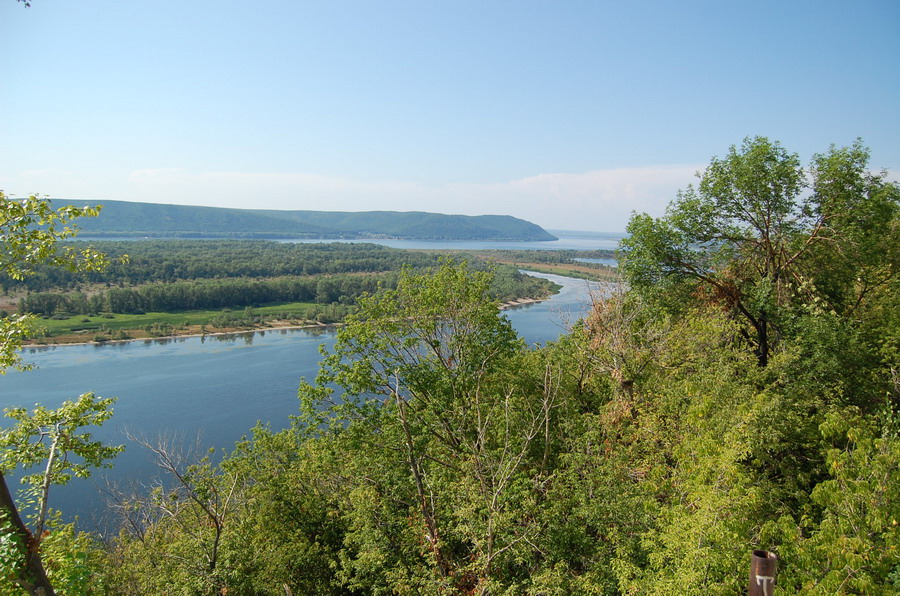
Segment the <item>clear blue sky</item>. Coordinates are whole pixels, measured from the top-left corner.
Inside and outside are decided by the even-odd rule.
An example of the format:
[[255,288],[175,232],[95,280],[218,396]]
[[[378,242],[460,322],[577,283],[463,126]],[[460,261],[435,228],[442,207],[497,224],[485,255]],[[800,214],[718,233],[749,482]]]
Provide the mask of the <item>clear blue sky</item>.
[[67,199],[110,199],[249,208],[345,210],[415,210],[467,214],[502,213],[524,218],[550,229],[622,231],[632,209],[659,215],[677,190],[694,181],[694,173],[749,135],[769,135],[806,161],[815,153],[862,138],[872,151],[872,166],[900,173],[900,1],[638,1],[342,0],[243,2],[229,0],[125,1],[34,0],[30,9],[12,0],[0,0],[0,188],[13,195],[36,193]]

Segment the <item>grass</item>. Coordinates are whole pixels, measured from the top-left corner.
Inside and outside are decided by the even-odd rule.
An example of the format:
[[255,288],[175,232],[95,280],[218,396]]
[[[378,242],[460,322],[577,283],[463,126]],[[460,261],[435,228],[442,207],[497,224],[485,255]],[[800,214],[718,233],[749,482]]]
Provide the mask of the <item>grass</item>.
[[[198,310],[174,312],[150,312],[143,314],[112,314],[106,313],[92,316],[78,315],[62,319],[49,318],[37,320],[35,326],[38,332],[37,340],[51,338],[55,341],[92,341],[98,339],[123,339],[145,337],[155,335],[144,330],[151,329],[179,330],[183,332],[201,332],[204,327],[211,325],[214,320],[229,312],[239,318],[246,312],[244,308],[230,310]],[[316,308],[324,306],[306,302],[297,302],[251,308],[253,316],[268,319],[283,316],[298,323],[304,322]]]

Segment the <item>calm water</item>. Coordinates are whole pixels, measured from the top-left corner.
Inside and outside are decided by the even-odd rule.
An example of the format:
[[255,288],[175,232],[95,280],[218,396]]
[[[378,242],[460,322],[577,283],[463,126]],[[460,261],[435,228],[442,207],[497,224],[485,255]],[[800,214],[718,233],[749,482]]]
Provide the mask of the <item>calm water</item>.
[[335,240],[308,239],[300,240],[286,240],[282,242],[313,243],[331,242],[370,243],[404,249],[467,250],[489,250],[493,249],[514,250],[595,250],[599,249],[614,250],[618,247],[619,241],[625,236],[621,233],[583,232],[555,230],[547,230],[559,238],[553,241],[516,242],[500,241],[432,241],[385,239]]
[[[597,232],[558,230],[547,230],[559,238],[554,241],[513,242],[509,241],[471,241],[461,240],[457,241],[437,240],[433,241],[392,239],[273,239],[274,241],[286,243],[368,243],[403,249],[461,250],[615,250],[618,246],[619,242],[625,235],[619,232]],[[143,238],[131,237],[92,237],[88,235],[79,235],[78,240],[123,241],[140,242]]]
[[573,258],[572,260],[577,262],[592,263],[601,264],[613,267],[617,267],[618,263],[616,259],[600,258]]
[[[314,379],[320,357],[319,345],[333,346],[334,331],[278,330],[246,334],[129,342],[105,345],[64,346],[25,350],[25,358],[39,367],[27,373],[10,372],[0,379],[0,407],[40,403],[52,408],[89,390],[102,397],[118,397],[113,418],[94,434],[108,443],[127,443],[124,431],[153,440],[160,435],[171,436],[182,442],[229,449],[260,419],[275,428],[287,427],[290,415],[298,412],[297,390],[300,377]],[[530,344],[542,344],[556,339],[588,309],[590,291],[598,286],[581,280],[540,274],[564,286],[560,293],[550,300],[505,311],[519,334]],[[115,469],[101,472],[88,480],[75,479],[68,487],[54,487],[50,504],[70,515],[76,515],[93,528],[95,512],[104,510],[99,492],[105,476],[117,483],[150,482],[156,470],[144,449],[131,443],[115,461]]]

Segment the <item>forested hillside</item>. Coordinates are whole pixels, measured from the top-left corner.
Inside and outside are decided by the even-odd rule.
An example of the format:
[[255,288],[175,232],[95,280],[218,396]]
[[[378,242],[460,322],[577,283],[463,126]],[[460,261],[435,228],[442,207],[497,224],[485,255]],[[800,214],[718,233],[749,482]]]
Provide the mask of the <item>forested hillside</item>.
[[[505,240],[538,241],[556,240],[554,236],[535,224],[511,216],[501,215],[468,216],[418,212],[371,211],[367,212],[338,212],[299,210],[280,211],[172,205],[119,201],[96,201],[104,207],[101,216],[81,223],[82,234],[92,236],[159,237],[292,238],[394,238],[429,240]],[[57,205],[65,204],[66,200],[55,200]]]
[[[762,549],[778,554],[777,593],[894,595],[900,591],[900,236],[900,186],[869,171],[869,152],[859,143],[813,156],[807,167],[778,143],[755,137],[710,162],[695,185],[681,191],[661,218],[635,214],[619,257],[627,285],[611,296],[596,296],[590,314],[557,342],[535,350],[519,339],[491,296],[491,273],[454,262],[400,274],[394,287],[360,299],[315,378],[299,381],[299,414],[283,432],[259,426],[218,461],[187,455],[168,442],[142,441],[169,478],[150,493],[113,492],[121,531],[101,539],[55,521],[39,547],[50,578],[62,593],[135,594],[746,594],[751,550]],[[28,577],[12,541],[4,578]],[[17,461],[10,437],[4,462]],[[16,412],[23,429],[31,418]]]

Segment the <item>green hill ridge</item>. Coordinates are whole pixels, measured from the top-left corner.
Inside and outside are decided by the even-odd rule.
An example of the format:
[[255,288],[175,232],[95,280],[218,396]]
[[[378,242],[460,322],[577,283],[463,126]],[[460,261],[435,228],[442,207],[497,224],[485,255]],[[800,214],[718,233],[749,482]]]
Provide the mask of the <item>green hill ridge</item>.
[[[82,236],[108,237],[117,236],[250,238],[340,238],[348,239],[389,238],[420,240],[549,241],[558,239],[536,224],[508,215],[490,215],[472,216],[417,212],[376,211],[350,212],[299,210],[264,210],[174,205],[136,202],[98,200],[85,202],[104,206],[100,216],[79,222]],[[55,199],[55,204],[70,204],[71,200]]]

